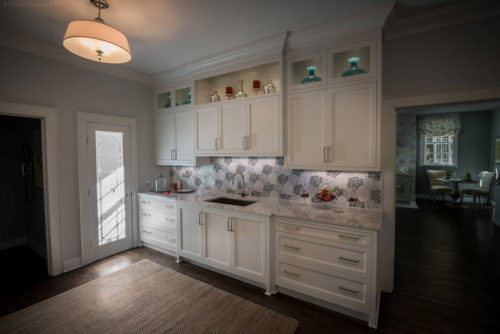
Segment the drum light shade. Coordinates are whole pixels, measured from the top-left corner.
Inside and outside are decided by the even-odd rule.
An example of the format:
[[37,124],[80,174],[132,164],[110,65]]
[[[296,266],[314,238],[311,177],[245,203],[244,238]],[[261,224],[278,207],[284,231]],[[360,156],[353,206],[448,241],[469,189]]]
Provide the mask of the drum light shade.
[[63,44],[66,49],[77,55],[92,60],[107,63],[124,63],[131,60],[131,54],[127,38],[122,32],[104,23],[88,20],[76,20],[69,23],[64,37]]

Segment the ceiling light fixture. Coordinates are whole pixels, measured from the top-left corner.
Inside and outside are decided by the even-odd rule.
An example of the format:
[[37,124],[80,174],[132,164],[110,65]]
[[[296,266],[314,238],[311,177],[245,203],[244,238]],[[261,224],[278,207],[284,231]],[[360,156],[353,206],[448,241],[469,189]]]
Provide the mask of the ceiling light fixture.
[[101,17],[101,10],[109,7],[107,0],[89,0],[98,10],[98,16],[93,20],[76,20],[69,23],[64,37],[63,44],[66,49],[75,54],[81,57],[96,61],[107,63],[124,63],[131,60],[131,54],[127,38],[122,32],[104,23],[104,21]]

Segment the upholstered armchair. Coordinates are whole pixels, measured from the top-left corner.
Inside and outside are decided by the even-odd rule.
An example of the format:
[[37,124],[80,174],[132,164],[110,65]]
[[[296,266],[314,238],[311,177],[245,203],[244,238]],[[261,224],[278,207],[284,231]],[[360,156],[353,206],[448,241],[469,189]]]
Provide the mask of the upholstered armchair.
[[436,195],[438,194],[442,194],[442,197],[444,201],[444,195],[453,192],[454,188],[447,186],[444,182],[437,180],[440,178],[444,178],[448,175],[446,170],[427,170],[427,174],[429,178],[431,195],[433,199],[434,205],[436,201]]
[[491,190],[493,186],[495,179],[495,172],[483,171],[479,173],[479,187],[465,189],[461,191],[461,201],[462,203],[465,194],[473,196],[473,207],[476,208],[476,198],[479,197],[479,205],[482,209],[482,202],[481,197],[487,197],[487,203],[489,203]]

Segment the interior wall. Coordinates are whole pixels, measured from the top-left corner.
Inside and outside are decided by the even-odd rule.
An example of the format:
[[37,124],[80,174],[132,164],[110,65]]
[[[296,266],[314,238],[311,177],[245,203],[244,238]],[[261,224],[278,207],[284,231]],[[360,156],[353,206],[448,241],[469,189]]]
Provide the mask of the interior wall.
[[[64,261],[77,259],[81,256],[78,185],[76,119],[76,111],[107,114],[137,119],[138,143],[138,171],[140,192],[146,188],[145,179],[153,179],[159,173],[153,162],[153,140],[152,91],[151,87],[117,78],[80,67],[60,62],[11,49],[2,47],[0,53],[0,101],[53,107],[58,109],[59,127],[60,218],[62,227],[63,255]],[[106,63],[101,66],[114,66]]]
[[[430,183],[426,172],[428,169],[439,170],[449,170],[451,174],[456,173],[463,178],[468,171],[474,180],[478,180],[479,171],[489,170],[491,164],[490,157],[490,150],[491,146],[490,137],[490,111],[482,111],[480,112],[469,112],[461,113],[462,117],[462,129],[458,137],[458,163],[456,167],[448,166],[428,166],[422,165],[420,154],[421,146],[421,136],[417,133],[417,158],[416,191],[417,194],[429,194],[430,190]],[[471,185],[461,184],[460,189],[478,185]]]
[[495,164],[495,139],[500,136],[500,108],[497,109],[493,110],[492,109],[490,116],[491,125],[490,130],[491,139],[490,156],[490,171],[495,171],[499,168],[499,164]]
[[415,114],[397,114],[397,128],[396,151],[396,171],[400,172],[402,167],[408,168],[408,172],[413,176],[413,182],[411,196],[411,200],[415,201],[415,179],[417,156],[417,120]]

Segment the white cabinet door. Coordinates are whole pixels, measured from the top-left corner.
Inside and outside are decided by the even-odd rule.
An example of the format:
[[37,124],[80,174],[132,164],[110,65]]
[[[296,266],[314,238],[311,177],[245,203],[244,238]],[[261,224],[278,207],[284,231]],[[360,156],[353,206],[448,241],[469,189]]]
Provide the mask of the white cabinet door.
[[247,131],[246,124],[247,124],[245,108],[245,103],[237,101],[235,102],[222,104],[220,107],[220,136],[221,138],[219,150],[222,153],[245,153],[244,144],[245,138],[247,135]]
[[217,151],[219,138],[219,111],[217,107],[211,106],[200,108],[196,109],[196,132],[197,136],[196,141],[196,152],[202,154],[213,153]]
[[376,167],[377,141],[377,119],[376,82],[371,83],[354,85],[352,86],[333,89],[329,91],[330,116],[328,122],[331,129],[329,132],[331,140],[330,148],[327,155],[328,166],[336,168],[339,167],[359,168]]
[[221,269],[229,271],[231,267],[231,258],[230,235],[229,227],[230,221],[229,216],[222,214],[208,211],[204,213],[204,262],[208,265]]
[[195,158],[195,119],[194,112],[191,111],[177,112],[175,116],[176,132],[176,144],[175,159],[178,164],[194,164]]
[[173,154],[176,147],[176,143],[175,136],[176,138],[175,123],[175,114],[168,112],[162,111],[158,111],[156,119],[156,147],[157,165],[163,165],[170,164],[174,158]]
[[178,209],[177,218],[178,226],[177,224],[178,255],[200,262],[203,260],[202,251],[203,222],[202,221],[201,212],[198,208],[186,206],[181,208],[181,205]]
[[231,220],[231,228],[233,239],[233,258],[232,265],[234,273],[252,280],[259,282],[264,282],[266,273],[267,254],[266,249],[266,228],[265,219],[260,219],[256,217],[234,216]]
[[282,154],[281,143],[281,118],[279,96],[275,96],[254,100],[247,103],[248,123],[247,129],[248,133],[247,144],[245,148],[250,154],[273,154],[280,155]]
[[328,140],[326,133],[327,125],[327,108],[326,91],[316,91],[312,92],[290,95],[288,98],[288,130],[287,134],[288,138],[287,158],[286,163],[290,168],[306,168],[326,167],[326,158],[325,154]]

